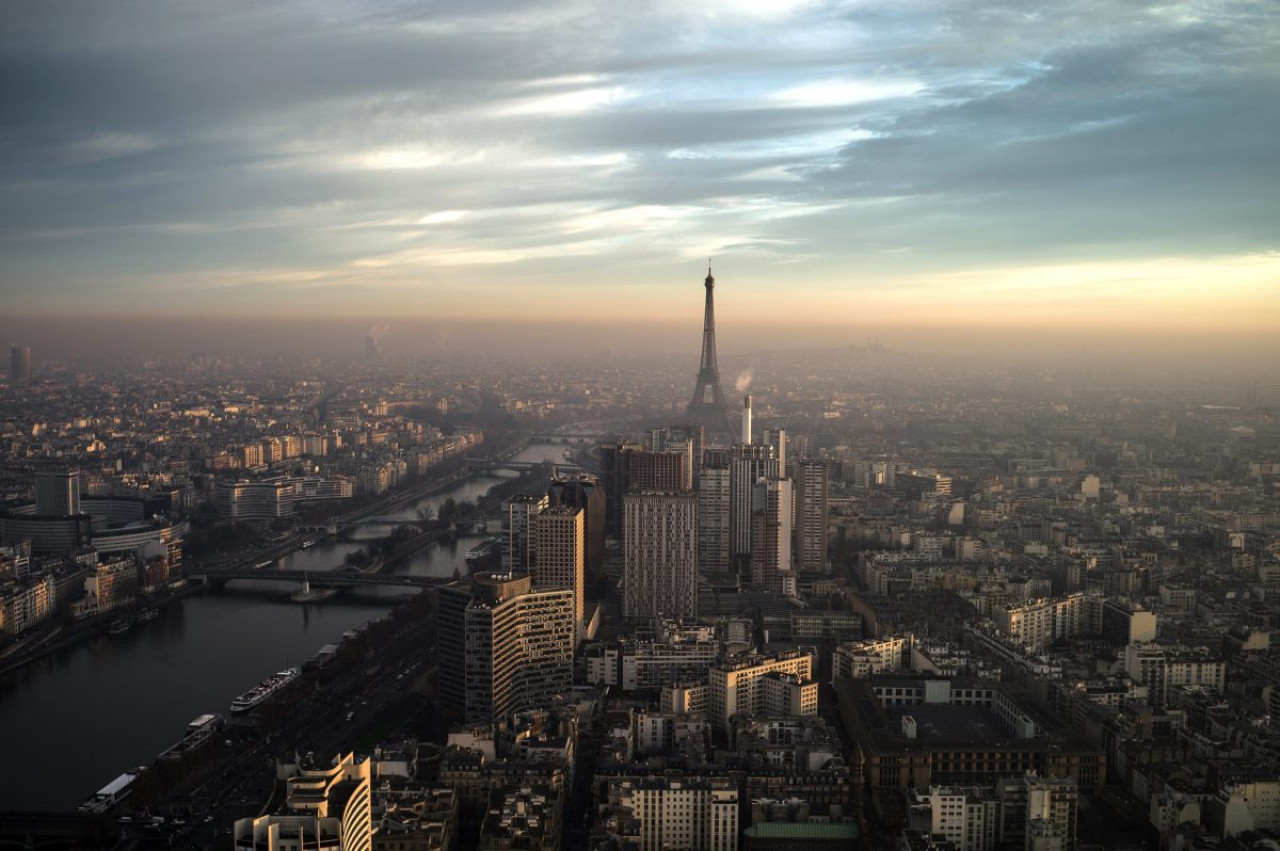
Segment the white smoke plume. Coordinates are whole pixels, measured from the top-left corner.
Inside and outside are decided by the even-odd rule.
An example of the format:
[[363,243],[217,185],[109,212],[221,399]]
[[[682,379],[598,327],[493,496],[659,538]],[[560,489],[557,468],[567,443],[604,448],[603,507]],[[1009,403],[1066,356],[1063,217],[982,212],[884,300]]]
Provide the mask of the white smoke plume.
[[753,374],[753,370],[749,367],[739,375],[735,382],[735,391],[740,394],[744,393],[749,389],[752,382]]

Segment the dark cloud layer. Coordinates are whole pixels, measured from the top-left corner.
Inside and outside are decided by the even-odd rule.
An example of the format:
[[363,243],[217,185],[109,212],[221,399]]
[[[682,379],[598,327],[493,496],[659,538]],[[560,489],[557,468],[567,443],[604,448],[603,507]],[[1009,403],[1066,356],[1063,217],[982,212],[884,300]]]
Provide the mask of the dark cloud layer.
[[[1221,262],[1243,305],[1274,291],[1280,190],[1277,21],[1262,4],[1244,2],[1009,4],[992,0],[924,0],[918,3],[733,0],[652,3],[632,12],[604,2],[328,4],[154,2],[17,2],[0,19],[0,259],[5,301],[25,311],[122,309],[139,303],[169,313],[231,310],[343,312],[357,298],[363,313],[406,309],[465,315],[478,291],[519,312],[610,279],[616,300],[635,301],[637,287],[665,288],[697,259],[716,253],[764,310],[772,283],[801,281],[846,302],[885,290],[930,292],[942,274],[1116,264],[1111,290],[1121,304],[1130,263],[1173,276],[1183,260],[1203,274]],[[1108,272],[1091,272],[1090,287],[1105,296]]]

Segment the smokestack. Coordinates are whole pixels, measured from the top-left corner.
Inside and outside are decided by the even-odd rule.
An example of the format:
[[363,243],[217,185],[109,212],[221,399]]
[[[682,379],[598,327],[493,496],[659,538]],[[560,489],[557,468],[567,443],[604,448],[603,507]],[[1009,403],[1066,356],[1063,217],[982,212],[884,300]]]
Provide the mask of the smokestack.
[[752,441],[752,426],[751,419],[752,415],[751,408],[751,396],[748,394],[744,396],[742,420],[742,443],[745,445],[750,445]]

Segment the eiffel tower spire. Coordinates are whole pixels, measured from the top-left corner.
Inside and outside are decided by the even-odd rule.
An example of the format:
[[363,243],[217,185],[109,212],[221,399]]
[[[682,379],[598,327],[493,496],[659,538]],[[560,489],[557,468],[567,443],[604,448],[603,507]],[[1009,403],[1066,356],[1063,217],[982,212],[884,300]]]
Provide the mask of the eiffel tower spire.
[[716,351],[713,290],[715,283],[709,263],[707,276],[704,282],[705,290],[705,304],[701,362],[692,398],[686,410],[691,423],[703,425],[709,432],[731,439],[732,435],[728,409],[722,389]]

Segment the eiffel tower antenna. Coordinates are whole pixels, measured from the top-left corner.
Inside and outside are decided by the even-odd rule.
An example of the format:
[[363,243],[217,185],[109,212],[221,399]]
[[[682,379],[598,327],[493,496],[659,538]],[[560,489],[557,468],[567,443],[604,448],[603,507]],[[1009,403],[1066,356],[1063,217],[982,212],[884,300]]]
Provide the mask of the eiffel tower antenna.
[[729,419],[729,413],[722,389],[716,351],[713,291],[715,284],[709,259],[707,276],[704,282],[705,294],[704,325],[700,368],[696,380],[692,399],[685,410],[691,423],[703,425],[708,432],[732,440],[732,429]]

